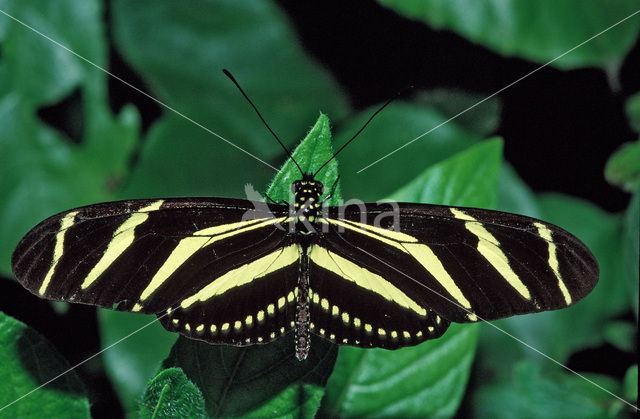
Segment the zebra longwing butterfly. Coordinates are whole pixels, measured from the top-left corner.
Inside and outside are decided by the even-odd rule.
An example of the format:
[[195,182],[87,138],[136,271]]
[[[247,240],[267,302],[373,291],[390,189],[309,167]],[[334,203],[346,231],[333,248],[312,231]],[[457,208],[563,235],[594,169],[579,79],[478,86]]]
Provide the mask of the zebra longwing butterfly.
[[338,344],[392,349],[412,345],[441,336],[452,322],[471,322],[568,307],[589,293],[598,281],[598,264],[588,248],[571,234],[554,225],[528,217],[490,210],[409,203],[396,203],[331,206],[323,205],[329,195],[316,177],[329,161],[312,172],[301,171],[301,178],[292,182],[293,205],[226,198],[186,198],[130,200],[92,205],[66,211],[42,221],[22,238],[12,257],[12,269],[22,285],[39,297],[157,315],[165,329],[211,343],[241,346],[267,343],[293,331],[297,359],[307,358],[311,333]]

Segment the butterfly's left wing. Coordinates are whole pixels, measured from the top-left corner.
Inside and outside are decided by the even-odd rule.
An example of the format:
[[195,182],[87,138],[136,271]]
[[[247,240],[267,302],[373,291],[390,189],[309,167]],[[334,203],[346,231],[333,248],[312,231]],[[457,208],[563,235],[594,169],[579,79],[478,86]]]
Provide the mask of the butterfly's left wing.
[[[382,329],[400,331],[421,320],[425,327],[433,326],[432,311],[449,321],[464,322],[495,319],[508,316],[567,307],[588,294],[598,281],[598,265],[591,252],[575,237],[557,226],[527,217],[489,210],[403,203],[395,204],[331,207],[323,221],[323,239],[311,251],[310,257],[320,269],[332,272],[330,281],[318,280],[311,275],[311,289],[324,288],[325,295],[339,295],[333,288],[350,286],[354,291],[346,291],[358,310],[378,311]],[[343,333],[343,325],[322,321],[320,326],[335,334]],[[363,307],[362,301],[373,301],[373,307]],[[322,310],[314,314],[323,320]]]
[[159,313],[162,323],[167,329],[210,342],[241,344],[268,340],[290,330],[294,307],[291,300],[296,283],[299,250],[286,241],[287,231],[282,224],[288,216],[288,207],[244,200],[217,198],[178,198],[174,199],[120,201],[82,207],[52,216],[35,227],[21,240],[12,257],[13,270],[19,281],[34,294],[48,299],[89,304],[142,313]]

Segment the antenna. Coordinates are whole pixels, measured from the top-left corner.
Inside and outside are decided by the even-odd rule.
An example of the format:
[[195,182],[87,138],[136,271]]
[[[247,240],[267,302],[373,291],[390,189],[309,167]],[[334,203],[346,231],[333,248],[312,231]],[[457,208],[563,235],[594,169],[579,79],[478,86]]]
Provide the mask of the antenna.
[[413,86],[409,86],[396,94],[396,95],[387,100],[380,108],[376,110],[366,122],[346,143],[340,147],[341,148],[313,174],[314,177],[332,160],[348,145],[361,133],[374,118],[380,112],[388,105],[394,100],[408,89],[414,88]]
[[256,112],[260,119],[269,131],[285,151],[287,155],[294,163],[300,171],[303,176],[304,173],[298,164],[295,160],[290,152],[275,133],[266,122],[257,108],[238,83],[231,73],[227,69],[222,69],[223,73],[232,81]]

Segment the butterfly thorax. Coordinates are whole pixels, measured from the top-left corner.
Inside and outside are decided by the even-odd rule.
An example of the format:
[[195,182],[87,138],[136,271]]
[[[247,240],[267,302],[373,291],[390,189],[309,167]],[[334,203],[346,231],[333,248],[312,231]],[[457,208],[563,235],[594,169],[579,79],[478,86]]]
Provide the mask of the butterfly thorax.
[[294,207],[296,226],[296,232],[302,234],[310,234],[315,232],[314,226],[318,221],[321,210],[321,203],[320,198],[323,192],[324,187],[322,183],[313,179],[312,174],[305,174],[301,180],[295,181],[292,185],[292,191],[294,195]]

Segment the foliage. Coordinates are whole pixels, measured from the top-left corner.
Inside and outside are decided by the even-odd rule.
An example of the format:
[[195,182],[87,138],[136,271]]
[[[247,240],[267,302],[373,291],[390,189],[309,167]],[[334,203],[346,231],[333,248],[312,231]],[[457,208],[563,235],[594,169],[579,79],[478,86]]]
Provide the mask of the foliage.
[[631,193],[640,186],[640,140],[637,141],[625,143],[611,156],[605,168],[605,177],[610,183],[614,184]]
[[561,55],[597,33],[637,12],[637,3],[632,0],[612,2],[592,2],[586,6],[582,0],[567,0],[560,2],[549,0],[528,1],[512,0],[497,2],[475,2],[436,0],[379,0],[382,4],[406,16],[424,21],[436,28],[446,28],[454,31],[468,39],[510,56],[520,56],[541,64],[554,60],[553,65],[565,69],[590,66],[601,66],[605,68],[618,68],[624,57],[635,41],[640,22],[637,18],[619,30],[606,33],[575,51],[556,60]]
[[[501,419],[526,417],[531,418],[566,417],[593,418],[616,418],[626,406],[618,400],[613,399],[605,392],[580,377],[566,374],[550,373],[544,374],[539,366],[530,361],[521,361],[516,364],[511,378],[492,385],[484,386],[475,396],[474,400],[479,417],[489,417]],[[602,376],[589,376],[588,378],[609,391],[620,394],[620,385],[610,378]]]
[[[4,417],[28,417],[43,416],[58,417],[62,414],[71,417],[82,417],[89,418],[89,404],[82,384],[75,373],[71,371],[56,380],[57,375],[69,368],[68,364],[50,343],[39,334],[22,323],[0,312],[0,383],[0,415]],[[35,388],[49,383],[51,379],[56,379],[40,391],[29,394]]]
[[165,418],[178,417],[201,418],[206,417],[204,405],[204,400],[200,391],[186,376],[179,368],[170,368],[162,371],[155,376],[149,383],[141,400],[139,418]]
[[[373,112],[353,110],[331,74],[305,53],[283,11],[268,0],[240,3],[231,0],[193,3],[159,0],[111,1],[109,28],[104,22],[104,4],[98,0],[62,0],[54,3],[32,0],[6,0],[0,8],[104,68],[110,46],[136,71],[151,95],[267,163],[263,164],[167,108],[146,132],[141,132],[139,112],[132,104],[114,112],[109,105],[106,74],[0,14],[0,193],[0,272],[10,277],[10,254],[21,235],[46,216],[79,205],[115,199],[189,195],[241,196],[247,183],[277,199],[288,199],[289,184],[299,173],[220,70],[225,67],[232,71],[286,145],[292,148],[306,131],[310,133],[294,152],[304,171],[319,167]],[[454,325],[442,338],[398,351],[340,348],[315,338],[308,362],[294,361],[291,341],[285,338],[266,346],[246,348],[215,347],[173,336],[155,323],[105,352],[106,369],[129,415],[159,417],[168,412],[242,415],[246,417],[381,416],[453,417],[466,394],[475,402],[465,408],[476,416],[497,415],[505,405],[524,414],[533,402],[553,407],[556,417],[623,414],[625,406],[487,325]],[[356,174],[369,163],[444,122],[479,99],[462,93],[443,90],[417,94],[414,100],[393,102],[354,142],[318,175],[327,188],[342,174],[332,204],[343,196],[375,201],[384,197],[412,201],[496,208],[540,217],[566,228],[587,243],[597,257],[602,273],[598,288],[582,302],[566,310],[501,320],[493,324],[564,363],[579,351],[606,341],[627,352],[635,351],[638,307],[638,228],[640,192],[637,188],[637,143],[611,160],[608,171],[613,182],[635,192],[626,214],[609,214],[590,203],[566,196],[533,193],[502,159],[502,142],[497,139],[484,141],[499,123],[500,105],[496,100],[446,124],[412,144],[408,150]],[[448,28],[471,40],[500,52],[541,63],[551,59],[630,13],[630,2],[593,2],[582,8],[575,2],[491,2],[462,9],[461,2],[381,0],[389,8],[438,28]],[[2,313],[0,318],[2,406],[68,368],[61,356],[32,329]],[[89,403],[77,376],[70,373],[8,408],[13,415],[88,416]],[[612,78],[638,32],[637,19],[554,63],[559,68],[602,67]],[[100,310],[100,324],[104,347],[155,320],[144,316]],[[76,99],[70,133],[50,125],[38,116],[41,108]],[[589,377],[627,400],[637,397],[637,367],[631,367],[623,381],[600,375]],[[637,129],[638,95],[627,103],[628,116]],[[634,310],[635,322],[619,317]],[[336,126],[333,142],[329,117]]]

